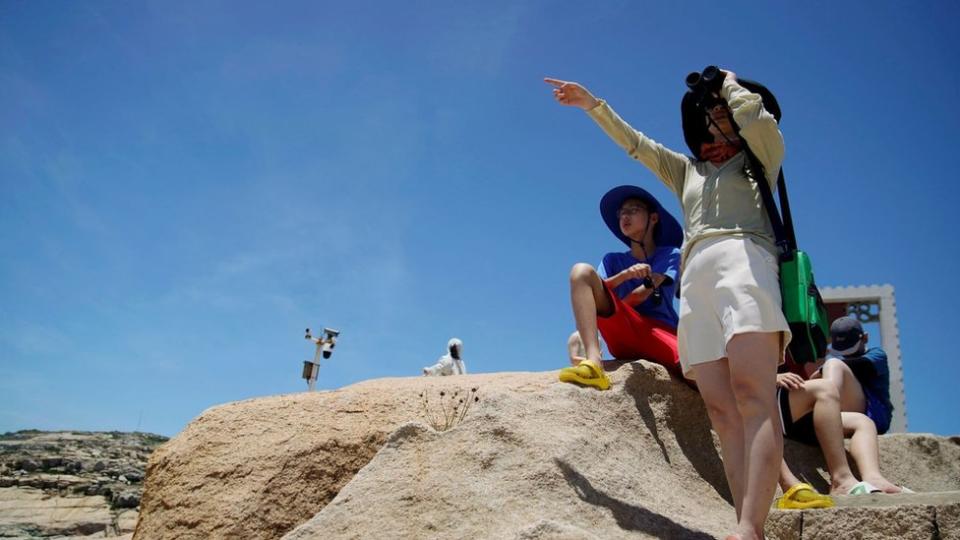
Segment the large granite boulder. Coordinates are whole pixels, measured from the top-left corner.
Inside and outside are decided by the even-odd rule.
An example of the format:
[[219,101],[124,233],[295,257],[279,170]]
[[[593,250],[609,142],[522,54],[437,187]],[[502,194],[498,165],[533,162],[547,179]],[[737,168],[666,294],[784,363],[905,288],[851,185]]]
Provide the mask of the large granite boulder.
[[[604,393],[557,382],[556,372],[483,374],[442,378],[399,378],[368,381],[334,391],[285,395],[233,403],[209,409],[150,457],[136,540],[232,538],[256,539],[411,538],[711,538],[730,530],[734,520],[717,444],[698,394],[672,379],[658,366],[637,360],[612,372],[613,389]],[[960,490],[960,445],[957,440],[925,435],[900,435],[881,438],[883,466],[888,478],[923,492]],[[798,473],[824,488],[823,461],[816,449],[788,444],[788,453]],[[771,535],[795,538],[816,538],[799,530],[802,512],[771,520]],[[924,527],[948,527],[951,504],[960,501],[956,493],[947,493],[936,507],[946,509],[942,525],[928,512]],[[885,496],[899,506],[911,506],[909,495]]]

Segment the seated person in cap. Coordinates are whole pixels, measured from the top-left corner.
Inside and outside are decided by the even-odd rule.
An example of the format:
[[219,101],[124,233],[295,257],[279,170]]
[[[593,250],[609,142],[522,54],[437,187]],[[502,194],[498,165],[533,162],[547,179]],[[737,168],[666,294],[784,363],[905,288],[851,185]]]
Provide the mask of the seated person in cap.
[[[879,348],[866,350],[867,335],[858,321],[850,317],[841,317],[831,325],[831,354],[807,381],[795,373],[782,373],[777,376],[778,392],[783,432],[786,437],[801,442],[821,445],[831,478],[831,494],[896,493],[910,491],[895,485],[883,477],[879,469],[878,432],[883,433],[889,428],[892,406],[889,401],[889,378],[885,353]],[[798,481],[784,461],[781,467],[780,484],[785,494],[777,505],[782,508],[817,507],[813,488]],[[863,481],[857,481],[848,465],[843,437],[851,438],[850,453],[856,462]],[[806,500],[811,506],[801,506],[801,500]]]
[[577,263],[571,270],[571,299],[577,330],[570,337],[568,343],[572,367],[561,369],[560,381],[578,383],[604,390],[610,387],[602,366],[598,331],[602,335],[610,353],[617,359],[644,359],[660,363],[671,373],[681,377],[676,334],[678,316],[673,306],[683,233],[679,224],[648,191],[634,186],[620,186],[605,193],[600,203],[601,216],[612,233],[629,248],[628,252],[607,252],[597,270],[585,263]]
[[878,433],[882,434],[888,432],[892,416],[893,407],[889,397],[889,371],[886,352],[880,347],[867,348],[869,335],[864,331],[859,321],[855,318],[847,316],[838,318],[831,325],[831,346],[826,360],[818,372],[814,373],[811,378],[822,378],[833,382],[839,390],[843,410],[862,413],[874,421]]

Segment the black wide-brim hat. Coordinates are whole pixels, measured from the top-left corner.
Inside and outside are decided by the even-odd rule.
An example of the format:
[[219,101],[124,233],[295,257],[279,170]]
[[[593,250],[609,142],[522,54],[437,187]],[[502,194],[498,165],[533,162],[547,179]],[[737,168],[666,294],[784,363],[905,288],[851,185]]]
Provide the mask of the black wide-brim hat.
[[658,247],[663,246],[679,247],[683,244],[684,235],[682,227],[676,219],[667,211],[663,207],[655,197],[645,190],[639,187],[630,185],[622,185],[609,190],[600,200],[600,211],[603,221],[614,235],[629,247],[632,241],[621,232],[619,223],[618,212],[624,201],[631,198],[637,198],[646,202],[650,207],[650,211],[658,213],[659,217],[658,227],[655,231],[654,241]]
[[[698,160],[702,159],[700,155],[700,147],[703,142],[713,142],[713,135],[709,133],[705,120],[705,114],[703,110],[697,108],[694,94],[688,91],[684,94],[681,104],[682,125],[685,142],[692,153]],[[760,95],[762,100],[764,109],[772,115],[779,124],[781,117],[781,110],[776,98],[770,90],[760,83],[750,80],[737,77],[737,83],[749,91]]]

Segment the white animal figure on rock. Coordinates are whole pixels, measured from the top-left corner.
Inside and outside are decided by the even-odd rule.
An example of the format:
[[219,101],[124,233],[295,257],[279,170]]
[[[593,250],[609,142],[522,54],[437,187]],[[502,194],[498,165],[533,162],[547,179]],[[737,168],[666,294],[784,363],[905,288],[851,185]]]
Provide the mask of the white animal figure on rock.
[[451,338],[447,345],[447,354],[443,355],[435,365],[423,368],[423,375],[428,376],[438,376],[459,375],[466,374],[465,364],[462,358],[462,351],[463,343],[457,338]]

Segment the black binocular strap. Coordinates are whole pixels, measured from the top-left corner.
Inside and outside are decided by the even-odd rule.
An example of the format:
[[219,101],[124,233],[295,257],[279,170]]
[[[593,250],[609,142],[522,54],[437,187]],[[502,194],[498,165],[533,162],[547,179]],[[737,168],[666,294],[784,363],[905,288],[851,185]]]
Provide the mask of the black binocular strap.
[[789,253],[797,249],[797,244],[782,167],[778,173],[777,187],[782,215],[778,211],[772,195],[770,186],[767,180],[764,167],[742,139],[747,158],[751,161],[751,168],[760,173],[752,179],[757,182],[766,211],[773,227],[777,245],[783,254]]

